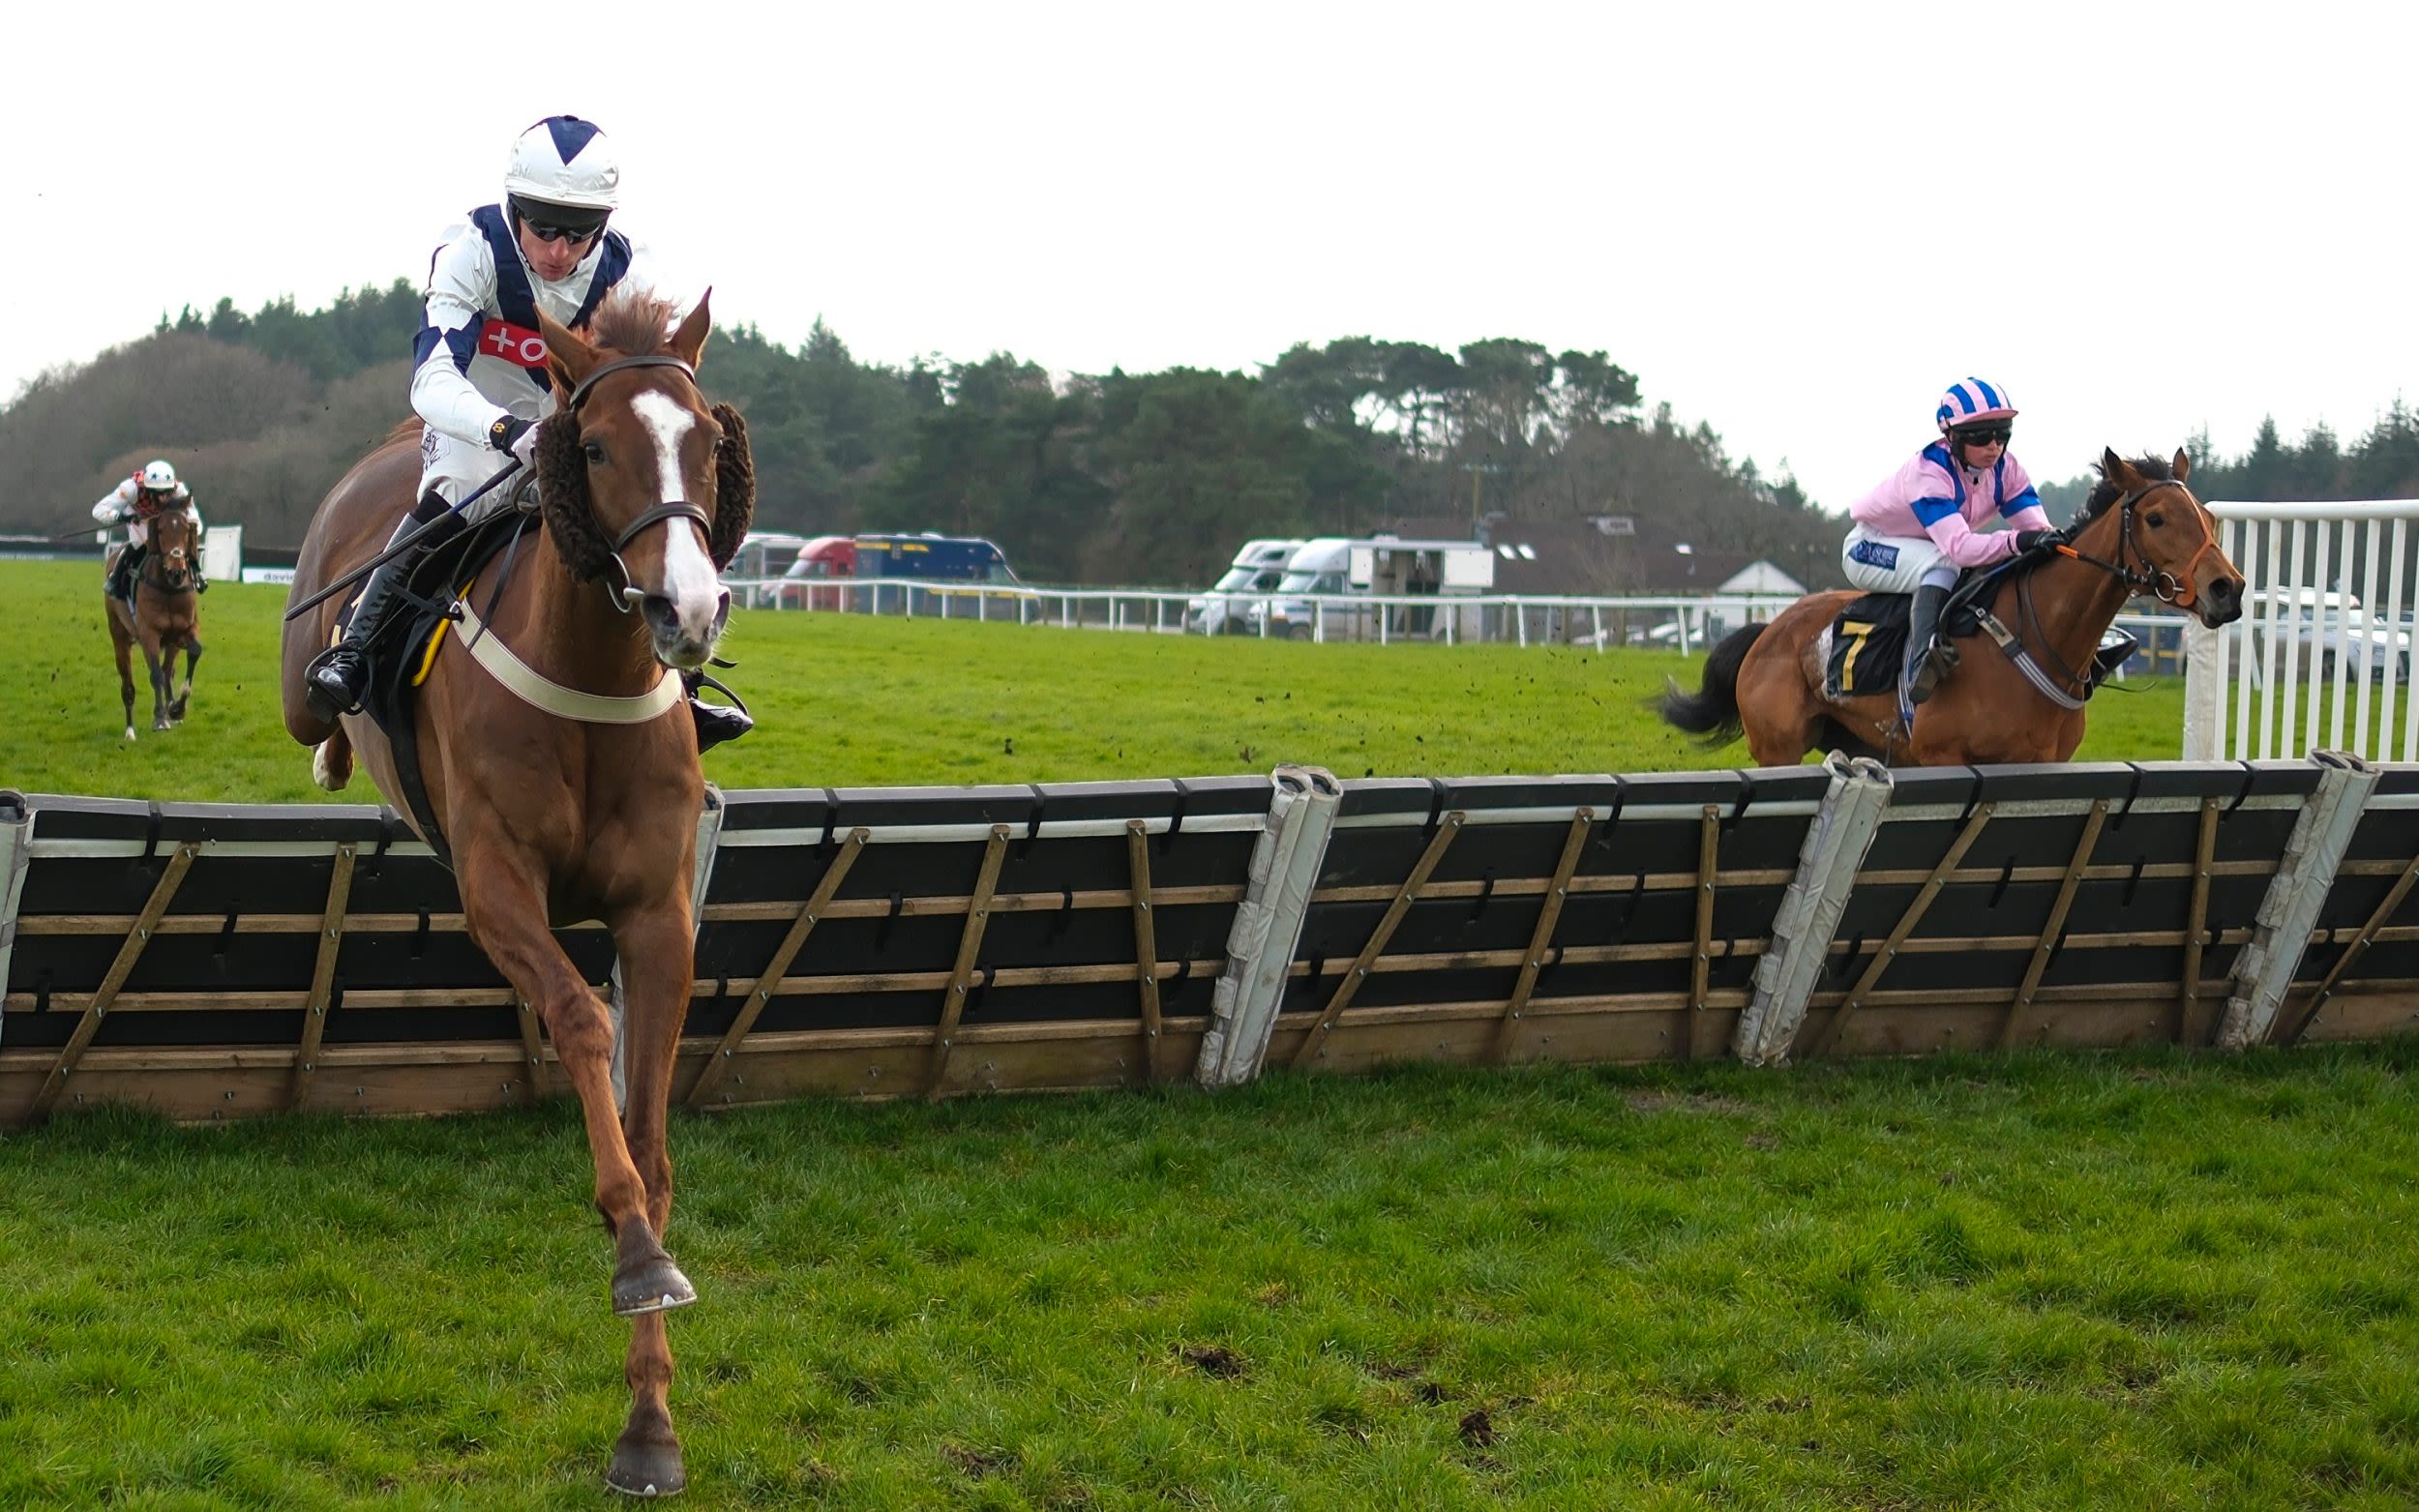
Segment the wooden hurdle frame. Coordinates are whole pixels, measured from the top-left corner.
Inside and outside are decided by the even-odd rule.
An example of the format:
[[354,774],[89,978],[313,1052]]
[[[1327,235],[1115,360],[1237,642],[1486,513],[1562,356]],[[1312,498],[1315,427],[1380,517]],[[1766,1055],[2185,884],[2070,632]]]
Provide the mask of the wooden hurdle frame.
[[[674,1097],[701,1110],[804,1096],[899,1097],[1247,1081],[1269,1065],[1339,1073],[1408,1060],[1637,1062],[1731,1052],[1746,1061],[2051,1046],[2287,1044],[2407,1032],[2419,1008],[2419,772],[2325,753],[2307,761],[1892,771],[1844,759],[1785,771],[1340,783],[1311,768],[1193,782],[716,793],[701,835],[697,967]],[[447,873],[382,809],[165,804],[0,794],[0,1127],[114,1101],[194,1121],[291,1112],[422,1114],[515,1106],[565,1090],[536,1020],[468,944]],[[596,924],[568,923],[558,935],[600,992],[611,993],[611,941]]]

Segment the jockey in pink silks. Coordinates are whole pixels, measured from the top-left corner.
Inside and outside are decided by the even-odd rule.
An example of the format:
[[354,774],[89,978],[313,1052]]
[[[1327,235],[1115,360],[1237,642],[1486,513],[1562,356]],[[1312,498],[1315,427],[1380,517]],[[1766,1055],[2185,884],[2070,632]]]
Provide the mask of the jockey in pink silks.
[[[1843,545],[1842,567],[1851,583],[1869,592],[1909,593],[1913,597],[1903,678],[1908,704],[1924,703],[1955,662],[1954,652],[1938,635],[1942,609],[1962,570],[1991,566],[2059,540],[2027,473],[2007,449],[2016,409],[2004,388],[1969,377],[1948,387],[1934,415],[1940,435],[1849,509],[1854,524]],[[1976,528],[1996,515],[2008,527],[1985,532]]]

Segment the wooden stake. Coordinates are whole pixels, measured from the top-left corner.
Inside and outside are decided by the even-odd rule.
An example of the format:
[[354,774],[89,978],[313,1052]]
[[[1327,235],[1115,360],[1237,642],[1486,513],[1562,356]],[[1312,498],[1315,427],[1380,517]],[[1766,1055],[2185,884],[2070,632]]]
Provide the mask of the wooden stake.
[[314,1074],[331,1002],[333,977],[342,942],[347,900],[358,847],[352,843],[343,843],[337,846],[327,899],[319,929],[313,978],[305,1009],[302,1035],[289,1082],[288,1109],[300,1109]]
[[1148,856],[1148,826],[1143,819],[1131,819],[1126,825],[1134,934],[1142,1029],[1142,1056],[1145,1084],[1157,1084],[1157,1050],[1161,1032],[1161,1005],[1156,969],[1155,931],[1151,913],[1153,902]]
[[1551,880],[1542,899],[1540,912],[1512,993],[1504,1009],[1493,1047],[1493,1058],[1498,1064],[1508,1061],[1537,980],[1569,889],[1569,882],[1596,814],[1592,808],[1582,807],[1576,811]]
[[2033,1000],[2081,880],[2081,875],[2095,847],[2106,816],[2108,800],[2099,799],[2092,803],[2081,836],[2048,917],[2042,930],[2021,983],[2003,1022],[1997,1039],[1998,1048],[2004,1050],[2016,1045],[2020,1022]]
[[726,1075],[740,1044],[748,1034],[815,927],[822,917],[867,842],[870,830],[859,826],[851,830],[806,903],[799,909],[739,1012],[707,1059],[686,1100],[690,1106],[702,1106]]
[[2186,924],[2183,967],[2176,1037],[2178,1046],[2202,1047],[2209,1043],[2212,1024],[2202,1023],[2200,992],[2206,920],[2219,815],[2219,798],[2204,796],[2200,806],[2191,897]]
[[990,913],[990,903],[1004,855],[1009,829],[1007,825],[994,825],[990,835],[974,891],[971,896],[957,958],[944,994],[940,1022],[933,1036],[927,1097],[936,1099],[942,1095],[951,1050],[964,1008],[977,954]]
[[1462,810],[1446,814],[1440,827],[1394,898],[1381,921],[1297,1050],[1291,1064],[1299,1069],[1310,1065],[1321,1052],[1325,1039],[1368,974],[1371,967],[1466,819]]
[[1689,997],[1682,1027],[1681,1060],[1694,1060],[1710,979],[1710,957],[1717,871],[1719,805],[1707,805],[1701,808],[1697,903]]
[[1871,991],[1990,819],[1996,805],[1980,804],[1865,970],[1810,1047],[1810,1053],[1827,1054],[1837,1044],[1842,1027]]
[[538,1019],[530,1002],[525,996],[516,992],[513,997],[522,1044],[524,1077],[523,1102],[532,1106],[542,1102],[545,1090],[543,1079],[544,1053]]
[[29,1121],[40,1121],[52,1109],[79,1059],[95,1036],[113,1000],[135,964],[198,851],[197,845],[190,842],[178,845],[88,1006],[29,1107]]

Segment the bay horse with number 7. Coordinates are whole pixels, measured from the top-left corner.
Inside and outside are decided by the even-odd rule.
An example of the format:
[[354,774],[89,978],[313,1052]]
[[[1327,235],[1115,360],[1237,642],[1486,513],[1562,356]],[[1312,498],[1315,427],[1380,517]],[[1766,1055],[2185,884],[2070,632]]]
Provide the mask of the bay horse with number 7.
[[2128,461],[2109,450],[2097,466],[2102,476],[2062,546],[2003,575],[1979,602],[2015,642],[2007,656],[1992,641],[1967,638],[1953,674],[1916,711],[1911,728],[1901,726],[1896,682],[1869,695],[1828,699],[1823,690],[1833,624],[1857,590],[1808,594],[1767,624],[1749,624],[1718,643],[1709,655],[1700,692],[1692,696],[1672,685],[1659,702],[1666,722],[1720,745],[1743,734],[1759,766],[1796,765],[1810,751],[1835,749],[1914,765],[2063,762],[2082,740],[2094,655],[2125,601],[2139,593],[2191,611],[2212,629],[2242,614],[2244,578],[2218,545],[2215,519],[2186,485],[2191,460],[2179,450],[2170,463],[2147,457]]
[[[164,507],[148,517],[148,548],[134,578],[129,600],[105,595],[105,612],[121,685],[126,740],[136,739],[134,719],[135,686],[132,671],[132,651],[141,649],[154,697],[153,731],[166,731],[186,717],[195,667],[203,648],[198,637],[199,532],[192,513],[181,507]],[[181,647],[185,657],[184,682],[172,692],[175,654]]]
[[[451,853],[468,934],[543,1022],[582,1111],[595,1172],[594,1199],[614,1245],[611,1306],[634,1321],[625,1370],[634,1399],[607,1476],[613,1488],[639,1495],[671,1494],[686,1482],[668,1400],[672,1367],[663,1314],[695,1300],[695,1290],[662,1244],[672,1201],[667,1104],[694,973],[692,881],[703,790],[695,728],[676,672],[704,665],[725,626],[731,600],[718,576],[746,534],[755,492],[743,421],[729,405],[706,405],[694,374],[711,324],[703,298],[668,337],[672,306],[642,294],[617,294],[593,316],[587,341],[540,315],[557,409],[542,426],[534,457],[548,548],[512,552],[482,570],[465,598],[487,610],[484,629],[438,635],[412,715],[423,784],[434,824]],[[295,604],[376,555],[414,502],[421,467],[414,426],[403,428],[336,485],[313,521],[295,572]],[[314,770],[323,787],[343,787],[357,751],[389,799],[404,809],[389,741],[361,714],[330,724],[308,707],[304,671],[335,633],[342,595],[286,623],[282,674],[285,725],[296,740],[317,747]],[[625,1106],[617,1112],[612,1075],[616,1029],[607,1006],[557,944],[552,927],[593,919],[611,929],[622,971]],[[523,665],[510,687],[463,640],[481,634]]]

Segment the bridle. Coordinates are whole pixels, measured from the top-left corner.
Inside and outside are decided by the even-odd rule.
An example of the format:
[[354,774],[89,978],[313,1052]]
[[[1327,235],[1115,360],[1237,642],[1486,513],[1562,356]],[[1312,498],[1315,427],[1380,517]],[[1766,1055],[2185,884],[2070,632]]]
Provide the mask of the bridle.
[[[2145,594],[2181,608],[2191,608],[2197,599],[2191,582],[2203,556],[2219,548],[2214,521],[2180,481],[2156,480],[2121,496],[2119,503],[2119,545],[2114,562],[2087,555],[2065,544],[2056,547],[2056,553],[2118,578],[2133,593]],[[2028,678],[2046,697],[2066,708],[2080,708],[2090,693],[2089,677],[2067,665],[2044,626],[2032,600],[2033,574],[2027,571],[2016,579],[2019,625],[2011,649],[2009,640],[2001,640]],[[2165,488],[2183,489],[2209,527],[2203,544],[2178,575],[2154,565],[2134,537],[2135,509],[2145,496]],[[2053,687],[2021,656],[2024,633],[2028,628],[2038,635],[2043,652],[2060,679],[2080,691],[2075,695]]]
[[[2194,503],[2208,526],[2203,545],[2185,565],[2181,576],[2155,566],[2134,538],[2135,510],[2141,499],[2165,488],[2184,489],[2188,498],[2194,497],[2179,480],[2157,480],[2120,497],[2120,545],[2114,563],[2085,555],[2068,546],[2059,547],[2059,553],[2116,576],[2131,589],[2182,608],[2193,608],[2197,597],[2192,583],[2203,556],[2220,549],[2214,521],[2195,498]],[[2134,567],[2135,557],[2140,558],[2140,568]]]
[[[640,515],[615,537],[609,553],[613,571],[620,577],[620,588],[608,587],[609,599],[617,611],[625,613],[646,597],[638,587],[620,553],[629,544],[648,528],[671,519],[685,519],[696,524],[710,553],[713,520],[702,507],[684,499],[662,501]],[[695,369],[675,356],[656,354],[616,358],[591,371],[574,389],[563,410],[575,416],[598,380],[618,371],[650,367],[675,368],[696,389]]]
[[[184,548],[185,564],[171,571],[167,567],[168,551],[154,542],[146,550],[138,576],[153,587],[164,593],[182,593],[190,590],[194,575],[191,544]],[[190,521],[191,516],[179,507],[161,507],[153,512],[145,521],[156,535],[161,519],[172,513],[182,516]]]

